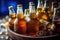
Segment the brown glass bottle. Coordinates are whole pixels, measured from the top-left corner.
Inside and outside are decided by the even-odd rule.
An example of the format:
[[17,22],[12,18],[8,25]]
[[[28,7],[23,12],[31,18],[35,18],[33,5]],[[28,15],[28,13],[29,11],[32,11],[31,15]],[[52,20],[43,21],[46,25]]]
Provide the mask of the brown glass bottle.
[[[35,12],[35,8],[34,4],[29,5],[31,6],[29,10],[30,10],[30,19],[31,19],[27,24],[27,34],[30,36],[36,37],[36,34],[39,30],[39,21],[37,20],[37,16]],[[31,10],[32,10],[32,11],[31,12]]]
[[9,21],[9,25],[12,30],[14,30],[14,22],[16,18],[16,14],[13,8],[13,6],[9,6],[9,18],[10,16]]
[[52,5],[50,9],[49,7],[47,11],[49,18],[49,22],[53,22],[52,21],[54,11],[54,7],[53,6],[54,2],[52,2]]
[[18,4],[20,5],[17,5],[17,17],[14,23],[14,31],[20,34],[21,34],[25,35],[26,33],[26,20],[23,18],[25,18],[23,13],[22,4]]
[[27,25],[28,25],[27,28],[28,34],[31,36],[36,36],[36,34],[39,30],[39,22],[35,16],[37,15],[35,13],[31,13],[31,17],[30,15],[31,20],[29,21]]
[[[60,34],[60,13],[59,15],[60,11],[60,8],[59,10],[60,6],[57,8],[54,8],[54,10],[53,21],[55,25],[55,33],[56,33]],[[60,5],[60,3],[58,4]],[[58,11],[58,12],[57,13],[57,11]]]

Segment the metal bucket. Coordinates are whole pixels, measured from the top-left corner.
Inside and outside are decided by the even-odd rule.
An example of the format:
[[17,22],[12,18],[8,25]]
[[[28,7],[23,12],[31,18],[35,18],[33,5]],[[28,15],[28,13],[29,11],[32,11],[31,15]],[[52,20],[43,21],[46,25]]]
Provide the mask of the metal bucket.
[[49,36],[44,36],[38,37],[34,37],[23,35],[16,33],[13,31],[8,27],[8,33],[9,37],[13,39],[14,40],[56,40],[60,37],[59,36],[58,34]]

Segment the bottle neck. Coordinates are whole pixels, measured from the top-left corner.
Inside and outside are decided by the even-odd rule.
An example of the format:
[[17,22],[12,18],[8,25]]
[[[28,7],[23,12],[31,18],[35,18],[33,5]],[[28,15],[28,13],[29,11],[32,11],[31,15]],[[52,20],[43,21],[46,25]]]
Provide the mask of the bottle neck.
[[15,12],[13,8],[9,8],[9,14],[15,14]]
[[55,20],[56,10],[58,8],[54,8],[54,12],[52,22],[53,24],[54,18]]
[[25,9],[24,14],[25,16],[29,16],[29,10],[27,9]]
[[54,3],[52,1],[52,8],[53,10],[53,5]]
[[46,4],[47,1],[45,0],[44,3],[45,1],[44,6],[45,9],[47,5]]
[[23,14],[23,12],[22,5],[21,7],[17,7],[17,14],[21,14],[19,13]]
[[53,13],[53,3],[54,5],[53,1],[52,4],[51,10]]
[[41,1],[41,5],[43,8],[43,1]]
[[29,11],[31,12],[28,13],[35,13],[35,6],[30,5],[29,7]]
[[42,8],[43,6],[43,2],[40,0],[38,0],[38,3],[37,8]]
[[24,14],[26,17],[27,13],[27,9],[25,9]]

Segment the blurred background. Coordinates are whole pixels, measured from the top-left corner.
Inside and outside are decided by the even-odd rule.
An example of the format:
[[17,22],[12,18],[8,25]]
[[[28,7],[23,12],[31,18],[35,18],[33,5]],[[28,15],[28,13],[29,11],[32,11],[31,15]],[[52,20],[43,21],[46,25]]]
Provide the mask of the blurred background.
[[[15,12],[17,11],[17,4],[22,4],[23,5],[23,11],[24,11],[24,9],[29,8],[29,2],[34,2],[36,7],[37,7],[37,0],[0,0],[0,40],[3,40],[3,38],[5,38],[8,39],[8,36],[7,35],[8,33],[7,33],[7,28],[3,28],[2,25],[7,22],[4,18],[5,16],[9,15],[9,11],[8,8],[9,6],[13,6],[14,7]],[[54,1],[54,7],[58,7],[58,2],[60,2],[60,0],[49,0],[47,1],[47,6],[51,6],[51,2]],[[8,19],[8,17],[5,18]],[[44,0],[41,1],[44,1]],[[3,34],[5,34],[3,35]],[[2,18],[3,18],[3,19]],[[3,35],[3,36],[2,35]],[[5,35],[5,36],[4,36]]]
[[[29,2],[31,2],[31,1],[35,3],[36,7],[37,5],[37,0],[0,0],[0,16],[4,16],[9,15],[8,7],[12,5],[14,8],[16,13],[17,6],[16,8],[17,4],[23,4],[23,9],[30,7],[29,6]],[[59,2],[59,0],[48,0],[48,3],[52,4],[51,3],[52,1]],[[42,0],[42,1],[43,1],[44,0]]]

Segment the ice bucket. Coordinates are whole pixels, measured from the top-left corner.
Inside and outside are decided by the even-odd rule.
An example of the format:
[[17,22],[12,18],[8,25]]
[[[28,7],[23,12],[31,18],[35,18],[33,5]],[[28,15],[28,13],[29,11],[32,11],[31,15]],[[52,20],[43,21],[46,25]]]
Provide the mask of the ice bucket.
[[8,33],[9,37],[13,40],[56,40],[60,37],[59,36],[58,34],[49,36],[44,36],[38,37],[34,37],[23,35],[16,33],[13,31],[8,27]]

